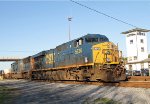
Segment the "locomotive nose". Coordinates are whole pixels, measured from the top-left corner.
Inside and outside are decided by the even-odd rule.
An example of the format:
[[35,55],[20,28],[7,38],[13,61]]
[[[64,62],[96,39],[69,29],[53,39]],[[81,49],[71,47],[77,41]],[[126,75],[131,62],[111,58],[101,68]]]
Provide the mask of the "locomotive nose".
[[116,58],[118,53],[117,53],[116,49],[118,48],[116,47],[115,46],[112,42],[103,42],[105,43],[100,43],[93,46],[93,59],[94,63],[100,63],[104,64],[108,63],[117,62]]

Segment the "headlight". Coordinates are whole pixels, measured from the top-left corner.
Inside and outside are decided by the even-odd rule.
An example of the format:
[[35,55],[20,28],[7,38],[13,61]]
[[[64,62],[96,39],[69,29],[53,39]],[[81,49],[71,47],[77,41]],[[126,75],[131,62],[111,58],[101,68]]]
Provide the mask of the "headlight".
[[100,47],[94,47],[93,50],[100,50]]
[[107,58],[106,61],[109,62],[110,62],[110,58]]

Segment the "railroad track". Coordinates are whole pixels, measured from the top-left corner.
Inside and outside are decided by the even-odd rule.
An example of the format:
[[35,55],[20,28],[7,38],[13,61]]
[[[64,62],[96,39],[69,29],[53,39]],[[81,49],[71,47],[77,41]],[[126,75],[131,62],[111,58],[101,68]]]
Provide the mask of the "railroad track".
[[[128,87],[143,88],[150,88],[150,81],[127,81],[113,82],[93,82],[79,81],[49,81],[47,82],[54,83],[58,83],[73,84],[85,84],[90,85],[105,86],[109,86],[124,87]],[[34,80],[37,81],[46,81],[44,80]]]
[[118,86],[121,87],[133,87],[140,88],[138,87],[145,88],[150,88],[150,81],[128,81],[124,82],[120,82]]
[[143,88],[150,88],[150,76],[130,76],[129,78],[128,76],[128,81],[112,82],[114,83],[110,82],[98,82],[94,81],[96,82],[92,81],[94,82],[90,81],[73,81],[75,80],[69,81],[61,81],[59,80],[55,81],[53,80],[54,81],[50,80],[45,80],[37,79],[33,79],[33,81],[41,81],[39,82],[43,81],[53,83],[58,83],[73,84],[85,84],[90,85],[105,86],[111,86],[124,87],[128,87]]
[[[75,84],[86,84],[93,85],[106,86],[110,86],[123,87],[130,87],[143,88],[150,88],[150,81],[122,81],[120,82],[112,82],[114,83],[110,82],[73,82]],[[66,82],[64,83],[68,83],[72,84],[72,82],[70,83],[71,82]]]

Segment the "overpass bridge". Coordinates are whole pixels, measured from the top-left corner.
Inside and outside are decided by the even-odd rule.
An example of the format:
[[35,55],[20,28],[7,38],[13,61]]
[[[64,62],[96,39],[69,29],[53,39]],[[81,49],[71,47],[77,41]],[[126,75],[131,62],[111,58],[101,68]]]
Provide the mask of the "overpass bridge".
[[17,61],[21,59],[22,58],[16,57],[0,57],[0,62],[4,62],[13,61]]

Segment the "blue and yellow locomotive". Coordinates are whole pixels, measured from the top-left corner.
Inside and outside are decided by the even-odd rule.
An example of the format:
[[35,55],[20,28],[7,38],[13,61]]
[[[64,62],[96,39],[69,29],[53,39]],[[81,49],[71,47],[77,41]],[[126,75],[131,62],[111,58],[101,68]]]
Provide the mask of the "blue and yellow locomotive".
[[[25,65],[28,63],[28,67],[29,65],[31,67],[27,69],[22,69],[23,74],[24,73],[28,73],[28,78],[37,79],[58,80],[77,80],[81,81],[85,80],[94,81],[116,81],[125,80],[126,78],[125,73],[125,69],[121,61],[121,57],[120,53],[122,53],[118,50],[118,46],[111,42],[109,40],[105,35],[95,34],[88,34],[84,36],[74,40],[68,42],[58,46],[54,49],[43,51],[37,54],[30,57],[28,57],[28,60],[28,62],[24,61],[25,60],[27,60],[27,59],[22,59]],[[22,75],[25,76],[27,75]]]

